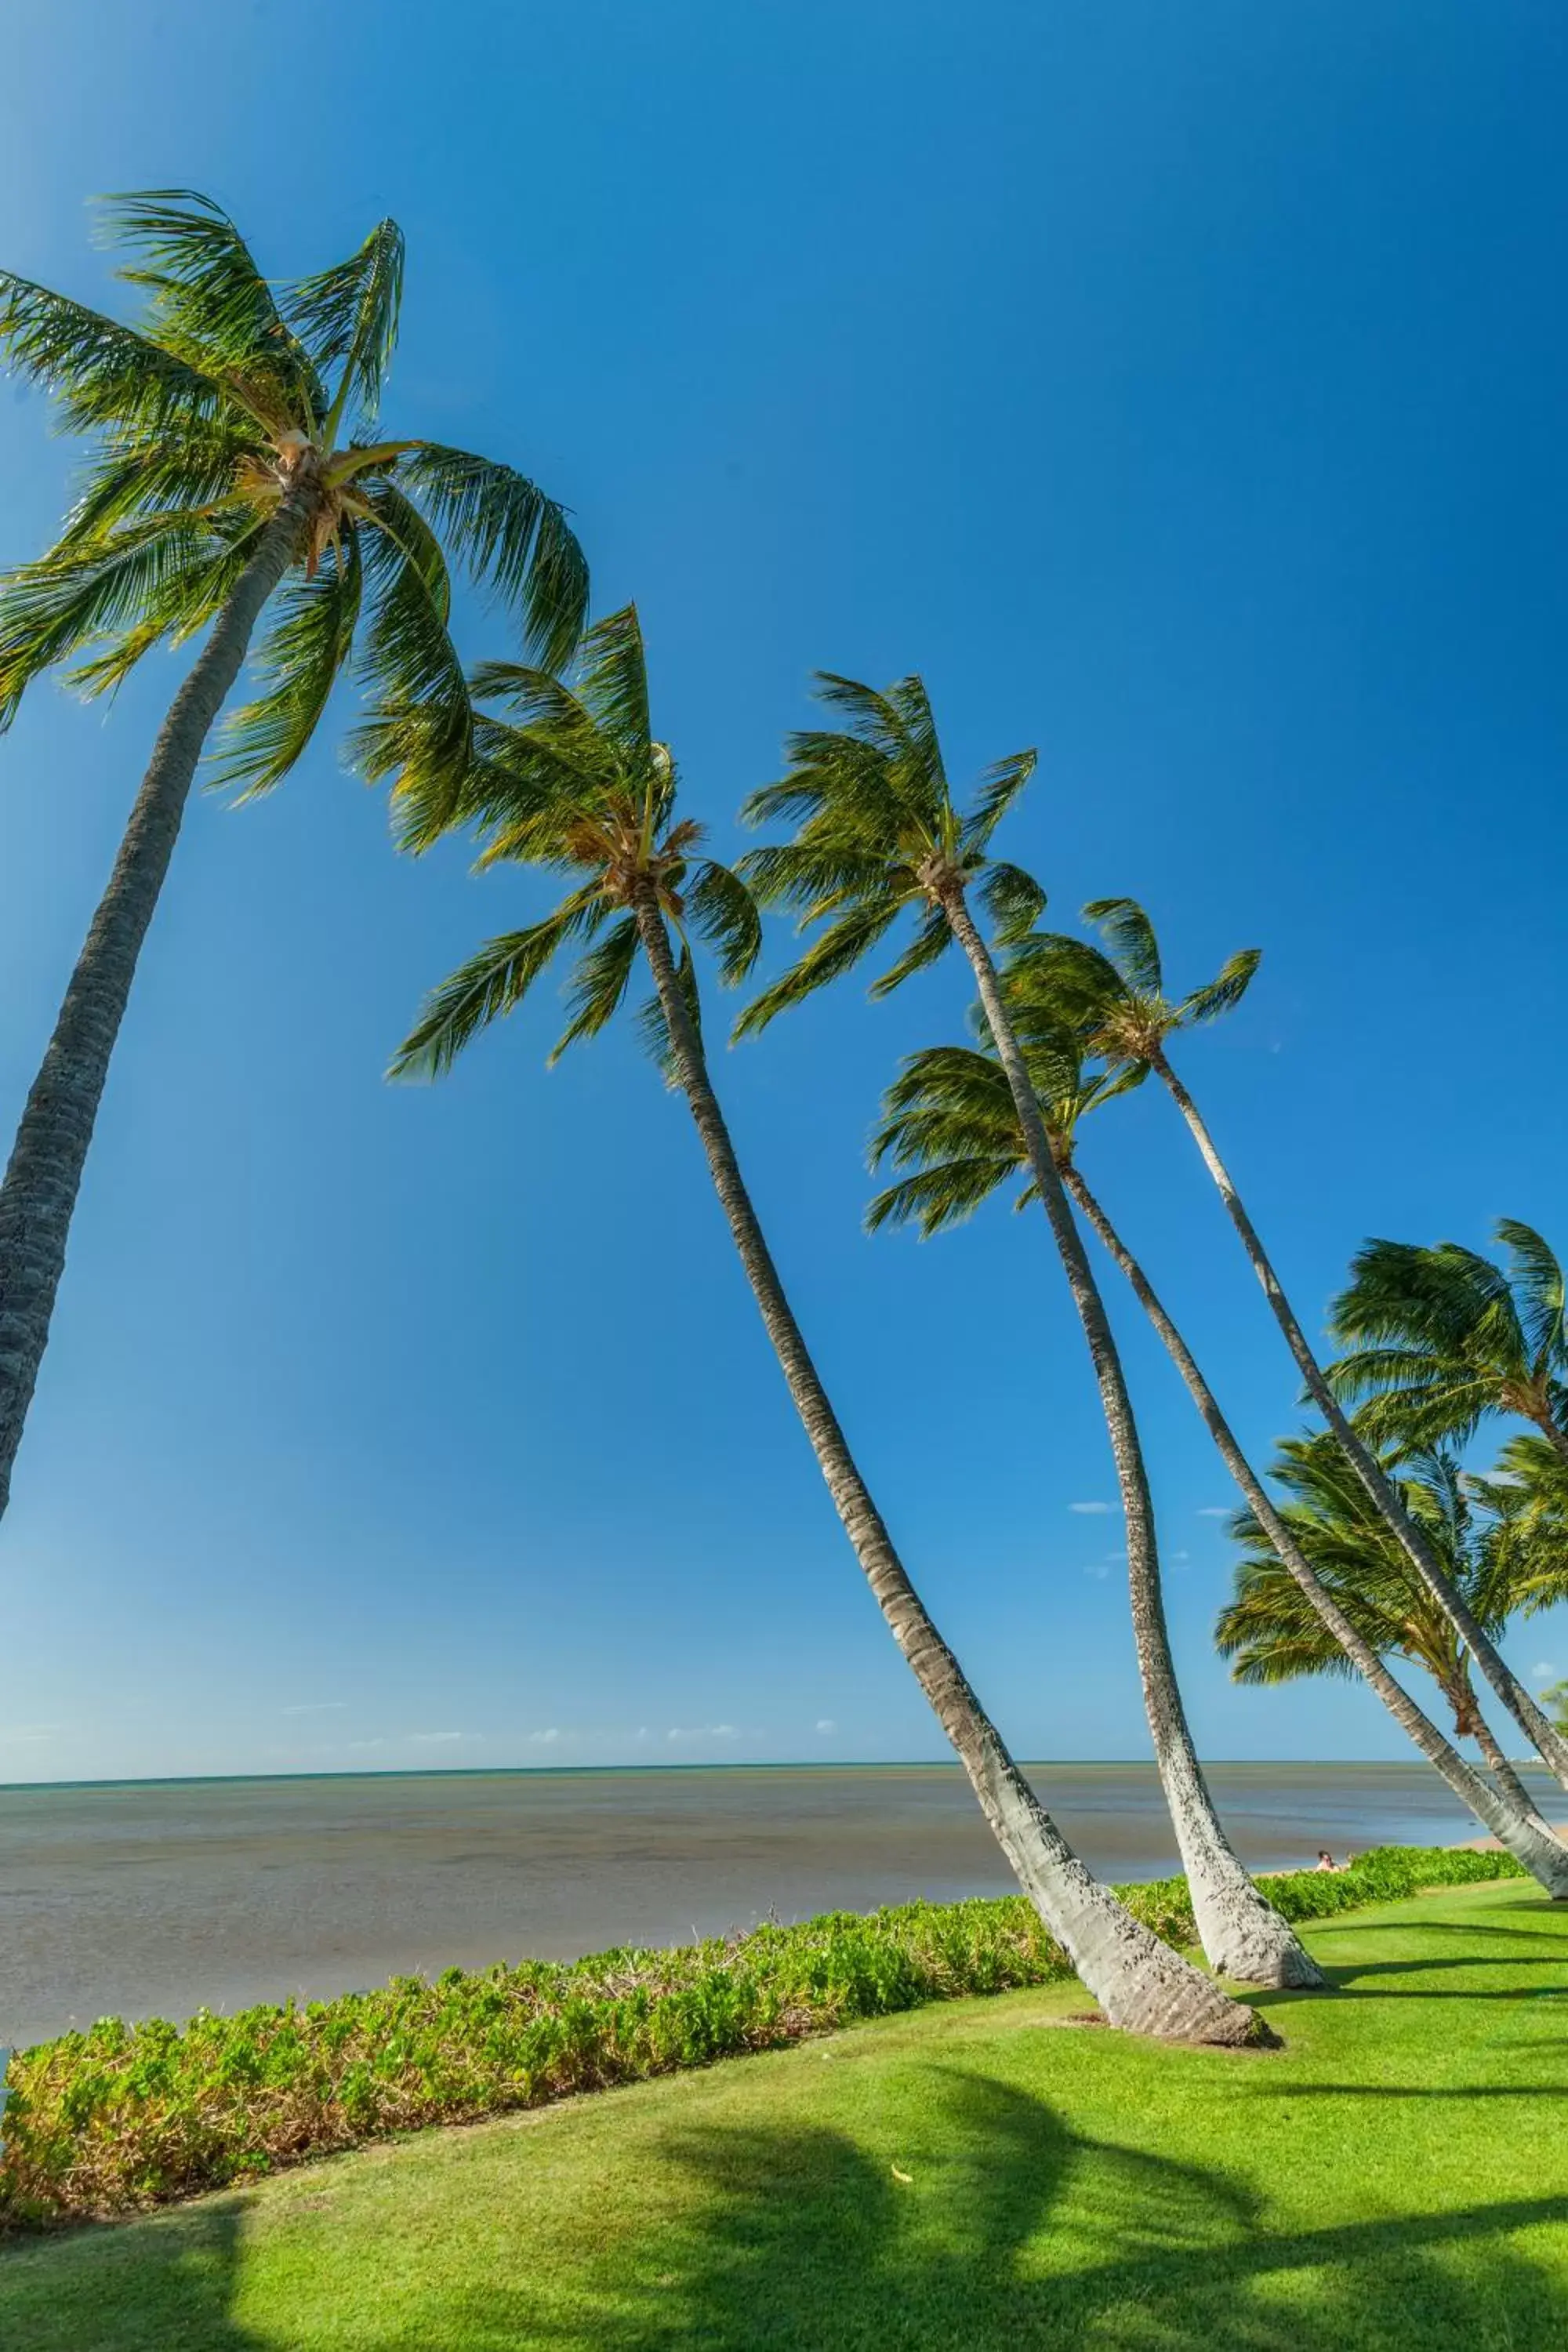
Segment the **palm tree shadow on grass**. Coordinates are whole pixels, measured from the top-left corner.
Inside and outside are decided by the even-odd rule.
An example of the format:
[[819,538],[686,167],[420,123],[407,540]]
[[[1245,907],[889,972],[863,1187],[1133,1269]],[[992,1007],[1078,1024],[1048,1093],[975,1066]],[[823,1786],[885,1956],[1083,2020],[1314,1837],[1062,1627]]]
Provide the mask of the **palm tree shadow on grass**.
[[[242,2200],[225,2199],[163,2214],[135,2224],[84,2232],[79,2242],[86,2257],[72,2267],[63,2291],[47,2243],[0,2253],[0,2272],[16,2263],[4,2284],[20,2301],[21,2330],[5,2337],[6,2346],[47,2347],[47,2352],[275,2352],[274,2338],[254,2333],[232,2316],[242,2260]],[[27,2267],[34,2259],[40,2264],[37,2309],[27,2309]],[[16,2308],[7,2298],[7,2317]]]
[[925,2149],[890,2139],[887,2161],[826,2126],[686,2131],[662,2149],[698,2192],[692,2210],[647,2238],[628,2277],[624,2255],[594,2277],[571,2316],[522,2292],[464,2299],[460,2315],[427,2305],[377,2352],[518,2352],[518,2347],[561,2352],[1349,2352],[1463,2344],[1483,2352],[1563,2339],[1568,2301],[1547,2273],[1505,2241],[1507,2231],[1568,2220],[1568,2197],[1283,2235],[1268,2230],[1253,2193],[1210,2169],[1079,2137],[1045,2104],[987,2078],[941,2070],[921,2128]]
[[[1447,2212],[1285,2233],[1269,2229],[1253,2191],[1209,2168],[1074,2135],[1047,2104],[980,2074],[930,2069],[918,2111],[890,2105],[885,2155],[826,2126],[686,2129],[658,2148],[690,2191],[633,2247],[593,2253],[574,2280],[437,2286],[407,2295],[395,2333],[373,2336],[345,2301],[342,2342],[380,2352],[1394,2352],[1453,2343],[1489,2352],[1568,2340],[1568,2296],[1510,2233],[1568,2220],[1568,2197],[1523,2199]],[[71,2314],[52,2307],[39,2345],[112,2347],[112,2352],[280,2352],[299,2339],[234,2321],[242,2205],[230,2200],[105,2236]]]

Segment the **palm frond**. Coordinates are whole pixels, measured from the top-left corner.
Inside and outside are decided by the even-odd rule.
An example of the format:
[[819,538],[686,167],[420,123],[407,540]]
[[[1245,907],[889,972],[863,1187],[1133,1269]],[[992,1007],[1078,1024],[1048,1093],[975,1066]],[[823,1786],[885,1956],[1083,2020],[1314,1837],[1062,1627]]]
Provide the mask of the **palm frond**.
[[387,1075],[395,1077],[435,1077],[449,1070],[459,1054],[476,1034],[516,1008],[563,946],[603,914],[603,903],[596,891],[579,891],[538,924],[491,939],[427,996],[416,1026],[396,1051]]
[[878,1193],[868,1205],[863,1222],[868,1232],[916,1223],[923,1240],[969,1217],[1016,1171],[1016,1160],[973,1156],[931,1163]]
[[1496,1235],[1511,1260],[1511,1287],[1530,1357],[1544,1370],[1568,1366],[1568,1345],[1565,1341],[1565,1284],[1563,1265],[1540,1233],[1521,1221],[1504,1217],[1497,1222]]
[[755,899],[737,873],[717,861],[705,859],[699,862],[696,877],[685,893],[686,917],[692,929],[714,952],[722,983],[732,986],[747,977],[754,967],[763,944],[762,926]]
[[307,351],[283,320],[273,293],[233,221],[214,201],[196,191],[176,189],[137,192],[102,200],[107,239],[147,257],[144,266],[121,268],[119,276],[149,294],[152,339],[203,371],[242,386],[248,404],[283,428],[293,427],[312,437],[328,406],[324,388]]
[[267,634],[252,663],[264,687],[259,696],[232,711],[223,723],[220,753],[211,780],[218,788],[237,788],[244,800],[270,789],[287,775],[309,746],[352,650],[363,597],[363,568],[358,533],[352,533],[312,578],[299,574],[274,592]]
[[1142,995],[1159,997],[1163,984],[1157,939],[1147,913],[1138,902],[1129,898],[1111,898],[1089,902],[1081,908],[1084,918],[1102,929],[1111,954],[1131,986]]
[[574,1043],[599,1033],[618,1010],[625,997],[639,947],[636,917],[626,915],[620,917],[577,963],[566,995],[571,1020],[548,1057],[552,1067]]
[[995,934],[998,943],[1005,947],[1016,944],[1028,936],[1047,907],[1047,893],[1025,869],[1005,863],[988,864],[976,893]]
[[458,449],[423,442],[399,461],[396,479],[419,505],[471,577],[521,616],[525,643],[550,670],[563,669],[577,648],[588,610],[589,580],[586,561],[562,507],[512,468]]
[[884,999],[911,976],[935,963],[954,944],[952,927],[945,911],[939,908],[925,915],[910,945],[872,985],[869,993],[874,1000]]
[[803,957],[745,1007],[732,1031],[737,1039],[760,1033],[772,1020],[853,968],[881,939],[900,913],[899,902],[855,908],[824,931]]
[[65,429],[85,435],[108,428],[133,435],[144,442],[172,442],[191,430],[205,436],[220,425],[247,418],[253,429],[265,425],[230,386],[110,318],[13,273],[0,272],[0,357],[58,401]]
[[997,826],[1035,772],[1037,764],[1037,752],[1033,748],[1012,754],[985,770],[977,785],[973,804],[963,825],[962,837],[963,848],[970,853],[984,853]]
[[1254,949],[1233,953],[1213,981],[1188,994],[1177,1008],[1179,1024],[1184,1027],[1204,1024],[1231,1010],[1243,998],[1261,961],[1261,950]]
[[338,388],[333,399],[333,417],[354,412],[368,421],[378,410],[384,380],[396,341],[404,278],[405,248],[401,231],[393,220],[383,219],[352,257],[286,287],[280,306],[283,315],[309,350],[322,376],[338,370]]
[[448,630],[450,587],[439,541],[393,483],[377,480],[363,493],[371,524],[363,553],[371,613],[359,661],[372,708],[350,738],[349,761],[370,782],[394,776],[394,813],[402,844],[416,851],[429,846],[451,821],[471,764],[473,750],[472,710],[466,677]]
[[37,563],[20,567],[0,579],[0,732],[10,724],[26,686],[41,673],[100,639],[136,627],[154,606],[161,614],[184,614],[181,588],[202,576],[205,567],[234,544],[207,515],[174,512],[127,524],[97,541],[56,551]]

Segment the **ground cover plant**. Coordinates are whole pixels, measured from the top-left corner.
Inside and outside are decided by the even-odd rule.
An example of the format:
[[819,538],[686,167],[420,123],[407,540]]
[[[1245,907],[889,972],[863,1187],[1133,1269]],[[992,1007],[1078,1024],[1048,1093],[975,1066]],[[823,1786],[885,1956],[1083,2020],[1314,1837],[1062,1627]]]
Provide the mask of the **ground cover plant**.
[[[230,2017],[202,2013],[183,2030],[159,2020],[131,2027],[115,2019],[17,2053],[10,2063],[0,2174],[0,2228],[17,2229],[119,2212],[256,2177],[376,2137],[434,2124],[468,2121],[783,2044],[931,2001],[1065,1982],[1072,1971],[1022,1896],[842,1914],[661,1950],[616,1949],[573,1963],[533,1962],[416,1978],[326,2001],[253,2008]],[[1294,1873],[1269,1881],[1270,1896],[1291,1921],[1307,1921],[1428,1887],[1523,1874],[1507,1854],[1388,1846],[1338,1874]],[[1118,1890],[1149,1928],[1178,1947],[1195,1937],[1185,1882],[1178,1876]]]
[[730,2065],[692,2071],[482,2125],[376,2147],[116,2227],[16,2241],[0,2252],[0,2341],[36,2352],[664,2352],[699,2343],[712,2352],[1179,2352],[1205,2344],[1237,2352],[1520,2352],[1568,2340],[1568,2152],[1558,2126],[1568,2074],[1559,2020],[1568,1990],[1568,1922],[1529,1883],[1510,1879],[1336,1916],[1307,1930],[1333,1991],[1261,1996],[1287,2033],[1284,2049],[1254,2056],[1070,2029],[1084,1996],[1072,1983],[942,2004]]

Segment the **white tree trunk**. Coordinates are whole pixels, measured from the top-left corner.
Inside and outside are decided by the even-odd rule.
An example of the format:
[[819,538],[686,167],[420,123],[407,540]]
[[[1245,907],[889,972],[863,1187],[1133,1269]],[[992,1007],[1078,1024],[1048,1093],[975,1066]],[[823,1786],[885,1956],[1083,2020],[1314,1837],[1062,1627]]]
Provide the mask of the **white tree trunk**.
[[1126,1526],[1131,1614],[1141,1682],[1156,1758],[1205,1955],[1217,1970],[1246,1981],[1298,1988],[1323,1986],[1326,1979],[1287,1921],[1268,1904],[1237,1859],[1217,1817],[1185,1718],[1166,1627],[1152,1500],[1130,1396],[1100,1295],[1054,1161],[1044,1123],[988,950],[956,885],[942,905],[974,973],[985,1018],[1011,1090],[1033,1176],[1058,1246],[1090,1353],[1115,1460]]
[[652,972],[679,1077],[698,1129],[716,1192],[763,1321],[837,1510],[883,1616],[970,1779],[983,1811],[1023,1890],[1111,2022],[1131,2030],[1169,2038],[1238,2045],[1272,2038],[1266,2024],[1144,1927],[1089,1872],[1035,1797],[917,1594],[856,1465],[797,1325],[747,1192],[676,969],[661,912],[649,888],[634,906],[639,936]]

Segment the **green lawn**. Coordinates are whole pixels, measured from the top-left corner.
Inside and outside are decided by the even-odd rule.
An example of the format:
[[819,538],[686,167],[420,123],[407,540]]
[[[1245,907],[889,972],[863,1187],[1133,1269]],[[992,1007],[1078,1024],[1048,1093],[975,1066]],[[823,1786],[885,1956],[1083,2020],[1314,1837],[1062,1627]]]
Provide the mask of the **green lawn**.
[[783,2051],[457,2131],[389,2143],[130,2224],[15,2245],[0,2255],[0,2345],[14,2352],[665,2352],[689,2346],[827,2352],[954,2352],[954,2347],[1108,2347],[1108,2351],[1395,2352],[1541,2352],[1568,2337],[1568,1921],[1519,1881],[1363,1911],[1309,1936],[1337,1980],[1334,1994],[1271,1999],[1285,2052],[1237,2055],[1156,2047],[1066,2022],[1084,2001],[1073,1988],[934,2007]]

